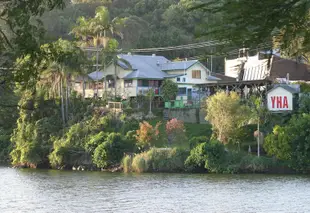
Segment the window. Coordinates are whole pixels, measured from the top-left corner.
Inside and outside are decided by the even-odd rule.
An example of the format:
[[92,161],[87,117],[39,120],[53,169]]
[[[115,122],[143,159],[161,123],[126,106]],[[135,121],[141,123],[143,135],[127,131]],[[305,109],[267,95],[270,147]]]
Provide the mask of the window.
[[201,79],[201,71],[199,70],[193,70],[192,73],[192,78],[195,79]]
[[149,87],[149,81],[147,80],[139,80],[138,82],[138,86],[147,87]]
[[108,80],[108,88],[114,88],[115,84],[114,80]]
[[178,88],[178,95],[181,95],[182,96],[186,95],[186,89],[188,88],[184,87],[181,87],[183,88]]
[[180,77],[178,77],[177,80],[177,82],[180,82]]
[[186,78],[184,77],[182,80],[182,82],[186,82]]
[[133,84],[132,80],[125,80],[124,83],[124,87],[126,88],[134,86],[133,85]]

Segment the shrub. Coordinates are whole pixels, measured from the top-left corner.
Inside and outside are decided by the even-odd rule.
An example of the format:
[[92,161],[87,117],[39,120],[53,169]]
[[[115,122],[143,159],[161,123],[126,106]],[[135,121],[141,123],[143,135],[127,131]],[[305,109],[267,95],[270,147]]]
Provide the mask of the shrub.
[[190,151],[190,154],[186,160],[185,163],[186,170],[191,171],[201,171],[205,170],[205,169],[206,153],[205,148],[206,150],[206,143],[202,143],[200,144],[199,144]]
[[220,173],[225,171],[227,164],[227,157],[225,149],[223,144],[222,144],[217,141],[210,141],[210,143],[206,143],[206,148],[205,146],[206,154],[207,158],[205,164],[205,168],[210,172]]
[[292,117],[288,124],[282,127],[280,126],[275,126],[273,132],[266,137],[264,144],[264,148],[269,155],[273,155],[282,160],[288,160],[291,168],[301,172],[309,172],[310,168],[310,139],[309,135],[310,121],[310,114],[303,114]]
[[275,163],[277,163],[271,158],[265,157],[263,156],[259,157],[251,155],[247,155],[243,157],[240,164],[240,171],[244,172],[263,173],[267,172],[271,169],[275,167]]
[[154,172],[177,172],[184,171],[184,163],[188,155],[188,152],[181,149],[175,148],[171,149],[167,148],[153,148],[147,152],[148,157],[149,161],[149,168]]
[[[185,164],[187,171],[202,171],[206,170],[209,172],[216,173],[235,172],[235,161],[233,153],[229,153],[225,151],[224,145],[217,141],[212,140],[208,143],[203,143],[199,144],[191,150],[189,157],[186,159]],[[231,167],[227,166],[231,165]]]
[[122,160],[122,164],[123,170],[126,174],[127,173],[131,171],[132,171],[132,157],[128,155],[126,155]]
[[124,155],[125,152],[129,152],[133,150],[133,144],[129,141],[128,141],[121,137],[122,136],[118,133],[110,133],[107,138],[105,142],[101,144],[96,148],[94,153],[93,156],[93,162],[100,168],[104,168],[112,166],[118,164],[121,160]]
[[121,132],[124,136],[128,131],[137,130],[139,127],[139,123],[137,120],[133,119],[130,119],[132,120],[125,120],[125,121],[122,126],[121,131]]
[[132,167],[131,167],[133,172],[141,173],[149,171],[148,170],[148,156],[146,152],[138,154],[134,157],[132,163]]
[[137,133],[136,138],[139,149],[144,150],[148,149],[149,148],[156,143],[156,139],[157,140],[159,135],[159,131],[158,129],[161,124],[161,122],[158,122],[155,127],[154,127],[147,122],[148,121],[142,121],[144,122],[140,123],[140,128],[135,132]]
[[202,143],[207,142],[210,140],[208,137],[204,136],[200,136],[198,137],[194,137],[189,140],[190,145],[190,149],[192,149],[196,147],[197,145]]
[[85,144],[84,149],[85,147],[85,150],[91,154],[93,154],[95,150],[100,144],[104,143],[104,142],[108,136],[108,133],[102,132],[99,133],[94,135],[89,136],[86,143]]
[[187,140],[186,137],[184,123],[185,122],[175,119],[177,118],[174,118],[172,119],[166,123],[166,131],[168,139],[169,145],[177,143],[183,143],[181,142]]
[[[132,171],[141,173],[142,172],[180,172],[185,170],[184,162],[188,155],[188,152],[181,149],[175,148],[153,148],[149,150],[149,151],[141,153],[137,155],[133,158],[132,165]],[[128,165],[126,169],[128,172]],[[128,161],[128,159],[125,160]]]

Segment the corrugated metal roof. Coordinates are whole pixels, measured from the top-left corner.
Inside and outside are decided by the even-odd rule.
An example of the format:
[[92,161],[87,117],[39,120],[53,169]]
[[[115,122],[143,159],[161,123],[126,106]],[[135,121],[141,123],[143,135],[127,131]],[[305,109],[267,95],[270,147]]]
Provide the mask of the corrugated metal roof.
[[[167,74],[161,70],[161,65],[165,63],[169,62],[169,60],[162,56],[157,56],[151,55],[153,56],[139,55],[126,55],[122,54],[118,56],[127,61],[131,64],[133,71],[124,77],[124,79],[135,79],[133,78],[140,79],[161,79],[166,78]],[[120,66],[124,67],[128,67],[123,63],[119,61]]]
[[164,71],[175,70],[182,70],[187,69],[192,66],[199,61],[197,60],[192,60],[188,61],[183,61],[171,62],[165,63],[161,65],[161,69]]
[[[259,60],[257,56],[249,57],[244,66],[244,71],[243,75],[240,80],[247,81],[251,81],[262,80],[267,79],[274,80],[278,78],[286,78],[288,73],[290,80],[299,81],[310,81],[310,68],[308,65],[294,61],[294,60],[285,59],[275,55],[273,55],[271,59],[271,66],[272,67],[268,68],[268,59],[263,59]],[[236,77],[240,75],[241,69],[241,62],[236,59],[234,60],[227,60],[226,63],[227,65],[225,74],[226,74],[232,77]]]

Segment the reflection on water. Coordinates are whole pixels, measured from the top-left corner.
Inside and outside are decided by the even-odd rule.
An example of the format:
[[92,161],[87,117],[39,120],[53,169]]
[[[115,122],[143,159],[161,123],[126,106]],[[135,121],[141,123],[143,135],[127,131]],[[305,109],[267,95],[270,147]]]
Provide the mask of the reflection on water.
[[30,170],[26,169],[20,170],[3,167],[0,167],[0,212],[122,212],[207,212],[277,212],[310,212],[310,205],[308,201],[310,194],[310,178],[303,176],[243,175],[218,175],[176,174],[133,174],[90,172],[57,171],[51,170]]

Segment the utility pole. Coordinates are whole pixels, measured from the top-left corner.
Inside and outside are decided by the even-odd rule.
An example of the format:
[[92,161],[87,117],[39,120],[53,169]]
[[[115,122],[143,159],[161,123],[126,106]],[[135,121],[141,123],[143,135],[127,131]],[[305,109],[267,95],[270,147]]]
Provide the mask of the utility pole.
[[99,64],[99,55],[98,42],[96,45],[97,49],[96,47],[96,98],[98,98],[98,75],[99,69],[98,71],[99,67],[98,68]]
[[257,127],[258,131],[257,142],[257,156],[260,157],[260,118],[258,115],[258,122]]

